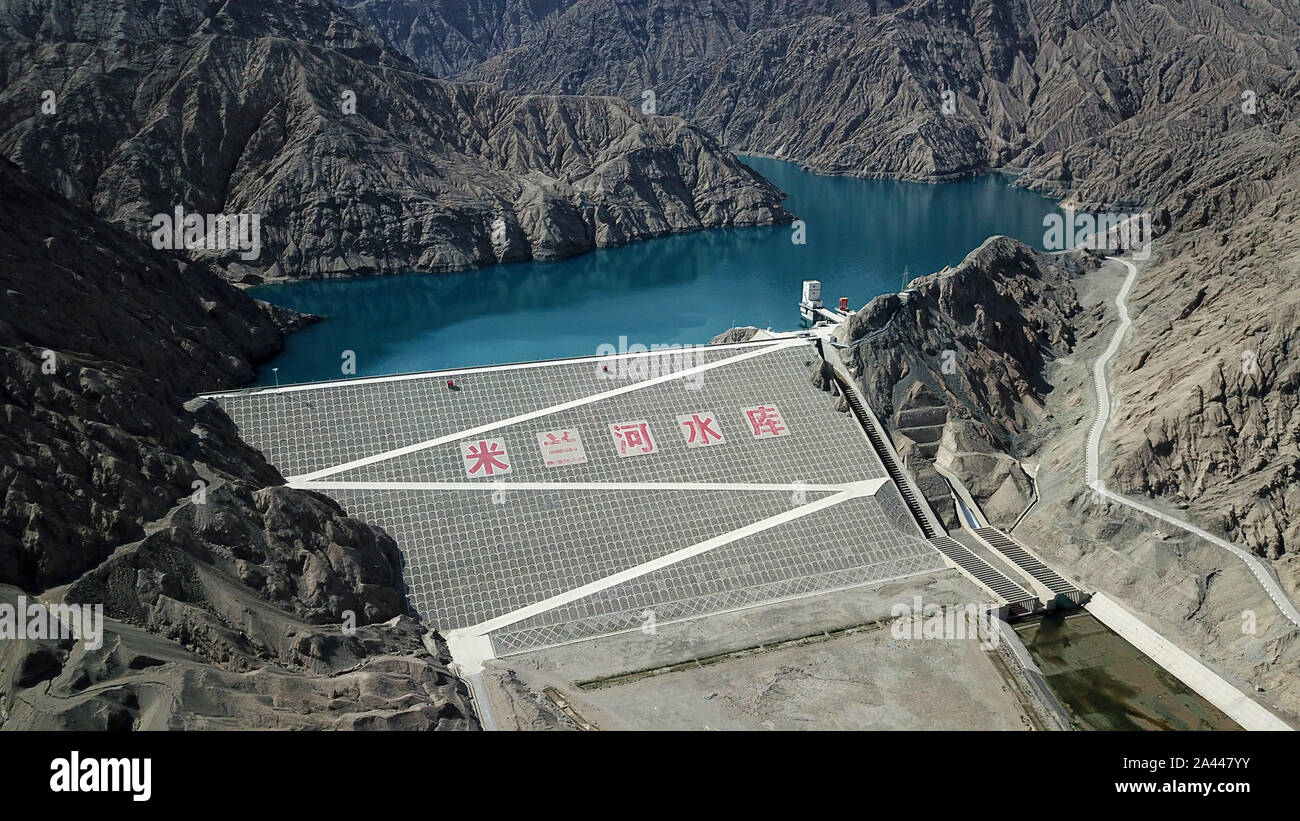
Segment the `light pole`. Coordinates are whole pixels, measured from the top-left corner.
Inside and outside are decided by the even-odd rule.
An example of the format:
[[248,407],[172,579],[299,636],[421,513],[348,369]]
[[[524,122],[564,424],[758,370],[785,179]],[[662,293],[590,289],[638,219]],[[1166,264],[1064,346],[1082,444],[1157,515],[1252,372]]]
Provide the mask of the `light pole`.
[[275,379],[276,387],[279,387],[278,374],[278,367],[273,367],[272,369]]

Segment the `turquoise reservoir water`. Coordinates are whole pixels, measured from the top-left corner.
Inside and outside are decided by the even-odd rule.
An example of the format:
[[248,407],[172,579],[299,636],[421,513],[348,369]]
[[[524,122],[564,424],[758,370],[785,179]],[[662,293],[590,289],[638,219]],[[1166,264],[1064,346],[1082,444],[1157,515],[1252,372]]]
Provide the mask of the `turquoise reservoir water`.
[[1054,202],[1009,185],[1001,175],[939,185],[812,175],[791,162],[749,157],[746,161],[790,196],[785,205],[805,223],[805,244],[794,244],[792,226],[708,230],[603,249],[559,262],[525,262],[454,274],[420,274],[306,282],[252,289],[253,296],[327,319],[290,337],[282,353],[259,368],[258,384],[274,384],[273,366],[281,384],[350,377],[342,372],[343,351],[355,351],[356,375],[364,376],[592,354],[603,344],[641,344],[704,343],[730,326],[749,325],[784,330],[799,326],[797,304],[803,279],[820,279],[827,304],[845,295],[856,309],[876,295],[900,289],[905,268],[915,277],[956,263],[991,234],[1006,234],[1041,248],[1044,215],[1054,210]]

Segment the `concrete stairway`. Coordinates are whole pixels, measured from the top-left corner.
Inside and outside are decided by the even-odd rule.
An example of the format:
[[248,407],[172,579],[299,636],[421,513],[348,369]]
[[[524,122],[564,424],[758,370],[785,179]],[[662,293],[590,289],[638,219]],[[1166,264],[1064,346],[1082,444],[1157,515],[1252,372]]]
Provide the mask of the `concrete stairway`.
[[1036,596],[1003,574],[965,546],[948,536],[938,536],[928,540],[938,549],[968,574],[980,582],[983,586],[1008,603],[1022,603],[1028,600],[1036,600]]
[[1082,593],[1079,589],[1036,558],[1002,531],[991,527],[982,527],[972,531],[989,547],[1008,561],[1020,568],[1054,594],[1063,595],[1075,600]]
[[903,499],[927,539],[932,539],[940,534],[919,502],[910,482],[901,467],[894,458],[880,431],[863,406],[855,390],[845,384],[837,373],[836,379],[851,409],[878,455],[890,478],[898,488]]

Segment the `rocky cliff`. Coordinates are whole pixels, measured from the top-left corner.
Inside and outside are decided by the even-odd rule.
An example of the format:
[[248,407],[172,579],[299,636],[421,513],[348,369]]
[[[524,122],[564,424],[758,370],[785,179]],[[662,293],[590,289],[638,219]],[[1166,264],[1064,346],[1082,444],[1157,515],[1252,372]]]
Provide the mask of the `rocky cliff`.
[[[1203,526],[1251,545],[1270,559],[1300,552],[1300,297],[1294,285],[1300,272],[1300,142],[1294,135],[1284,152],[1269,159],[1266,186],[1258,200],[1239,202],[1240,214],[1227,227],[1219,224],[1168,237],[1159,263],[1141,274],[1129,301],[1135,312],[1133,338],[1116,359],[1113,379],[1119,387],[1119,412],[1114,424],[1114,480],[1126,492],[1159,496],[1187,509]],[[1300,565],[1292,562],[1287,577],[1300,595]],[[1199,203],[1211,202],[1212,192],[1194,189]],[[1228,214],[1213,208],[1205,212],[1220,224]]]
[[879,296],[837,329],[837,338],[850,346],[840,354],[876,414],[890,430],[895,445],[937,511],[956,524],[946,486],[930,467],[935,462],[963,477],[991,520],[1004,526],[1014,522],[1032,497],[1031,481],[1013,455],[1020,441],[1043,419],[1045,397],[1054,389],[1045,377],[1049,362],[1072,352],[1081,309],[1071,281],[1094,265],[1086,255],[1046,255],[1007,237],[994,237],[969,254],[959,265],[912,281],[904,294]]
[[618,99],[517,95],[484,84],[437,81],[397,54],[349,12],[325,0],[211,5],[190,0],[175,10],[26,0],[0,9],[4,88],[0,95],[0,150],[25,169],[144,239],[154,240],[155,216],[175,213],[259,215],[260,248],[217,248],[180,237],[191,256],[205,259],[235,277],[287,278],[462,269],[506,261],[561,258],[600,246],[715,226],[770,224],[792,218],[780,205],[783,195],[700,130],[676,118],[649,117]]
[[256,302],[225,284],[206,266],[154,251],[3,162],[0,317],[0,601],[11,606],[23,595],[49,604],[103,605],[106,624],[101,648],[76,641],[35,638],[0,642],[0,722],[6,728],[392,727],[473,728],[464,687],[448,672],[445,652],[409,614],[400,575],[400,556],[391,537],[350,517],[326,496],[284,488],[280,474],[240,440],[230,420],[211,404],[184,396],[248,379],[252,360],[272,353],[295,318]]
[[[1257,124],[1266,128],[1295,79],[1298,6],[1289,0],[1228,6],[1203,0],[1181,4],[1143,0],[884,0],[820,0],[814,3],[723,0],[686,4],[665,0],[612,4],[590,0],[533,16],[532,33],[514,33],[477,66],[461,69],[460,76],[488,80],[510,89],[542,92],[614,94],[635,102],[651,89],[659,112],[683,116],[738,149],[789,157],[822,172],[933,178],[1003,167],[1028,169],[1030,176],[1074,190],[1086,182],[1103,202],[1155,195],[1150,185],[1169,168],[1137,159],[1214,150],[1196,131],[1228,131],[1247,89],[1255,93]],[[463,62],[438,58],[434,49],[392,38],[396,48],[434,70],[453,70]],[[486,0],[467,4],[389,0],[387,8],[468,6],[477,17],[492,16],[500,7]],[[495,19],[518,30],[527,20],[504,10]],[[1190,108],[1208,103],[1213,108],[1191,117]]]
[[432,76],[449,77],[471,68],[503,51],[521,46],[530,41],[547,36],[552,22],[564,11],[575,4],[575,0],[492,0],[486,2],[415,2],[408,0],[347,0],[344,4],[349,7],[357,18],[381,35],[390,49],[409,57]]

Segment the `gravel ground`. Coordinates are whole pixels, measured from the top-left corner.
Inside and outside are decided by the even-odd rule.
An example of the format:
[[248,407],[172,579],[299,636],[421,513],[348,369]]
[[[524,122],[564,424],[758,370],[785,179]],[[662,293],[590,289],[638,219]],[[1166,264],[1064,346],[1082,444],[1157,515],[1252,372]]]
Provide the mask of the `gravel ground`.
[[[895,640],[889,626],[891,605],[920,595],[927,604],[960,605],[982,598],[971,584],[953,571],[872,588],[860,588],[677,623],[658,625],[654,635],[632,632],[511,657],[490,663],[487,681],[501,727],[546,728],[530,705],[527,717],[515,718],[518,704],[534,705],[544,688],[554,688],[582,718],[602,729],[775,729],[1032,729],[1036,724],[1001,665],[974,640]],[[684,663],[682,667],[584,688],[577,684]],[[802,643],[772,645],[823,632],[831,632]],[[720,661],[714,657],[740,650],[749,651]]]

